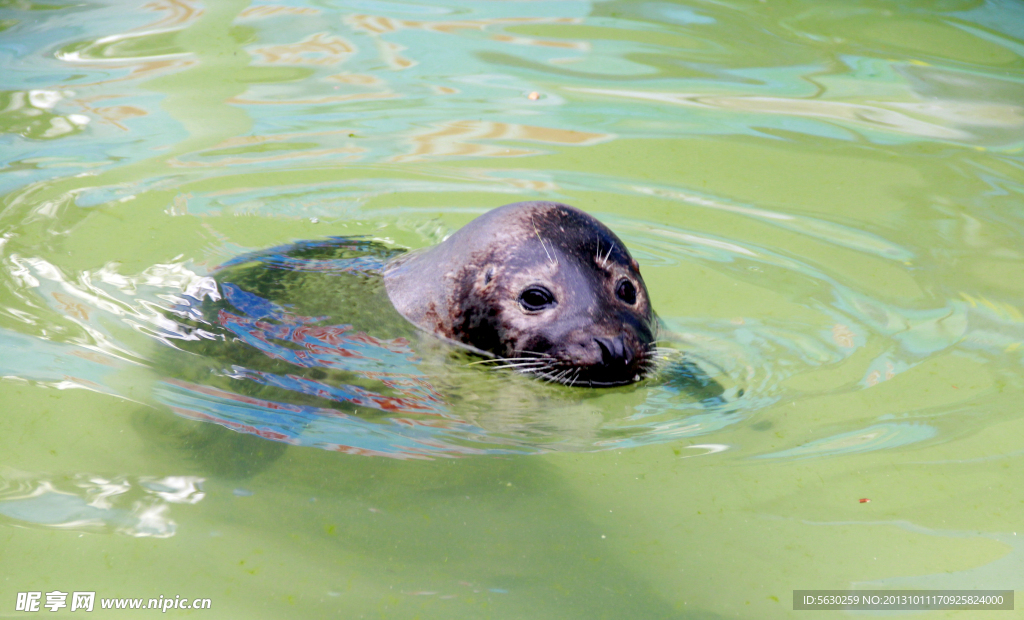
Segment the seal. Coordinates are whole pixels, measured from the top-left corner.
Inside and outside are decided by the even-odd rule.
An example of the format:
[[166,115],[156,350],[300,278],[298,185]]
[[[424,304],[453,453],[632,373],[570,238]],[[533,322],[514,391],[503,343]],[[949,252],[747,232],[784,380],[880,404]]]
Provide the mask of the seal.
[[420,329],[474,350],[507,367],[557,383],[598,387],[622,385],[640,380],[653,367],[656,320],[639,267],[620,239],[597,219],[576,208],[560,203],[535,201],[505,205],[476,218],[439,245],[401,255],[389,261],[383,272],[387,295],[399,313]]

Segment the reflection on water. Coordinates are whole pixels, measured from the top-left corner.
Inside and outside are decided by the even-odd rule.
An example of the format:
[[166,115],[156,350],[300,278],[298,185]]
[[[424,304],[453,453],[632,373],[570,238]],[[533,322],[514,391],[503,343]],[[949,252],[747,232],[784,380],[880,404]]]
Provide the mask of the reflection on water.
[[0,478],[0,519],[12,525],[92,532],[111,531],[135,537],[167,538],[174,535],[177,525],[168,515],[171,504],[195,504],[203,499],[202,479],[193,477],[124,477],[108,478],[96,475],[79,474],[70,479],[56,480],[6,468]]
[[412,137],[413,146],[410,154],[393,157],[394,162],[408,162],[434,158],[443,158],[469,156],[480,157],[511,157],[538,154],[536,150],[477,144],[482,141],[537,142],[555,145],[586,146],[611,140],[615,136],[576,131],[570,131],[525,125],[511,125],[503,123],[486,123],[470,121],[456,121],[434,128],[429,132]]
[[0,93],[0,117],[9,132],[36,139],[52,139],[73,133],[85,127],[90,121],[90,117],[80,114],[56,115],[50,112],[65,94],[47,90],[31,90],[27,92],[21,91],[9,91]]
[[789,115],[805,119],[821,118],[883,132],[889,131],[904,135],[938,139],[977,142],[980,137],[969,131],[954,128],[960,126],[999,129],[1002,136],[1008,131],[1019,140],[1024,134],[1024,106],[982,102],[944,101],[932,102],[891,102],[881,105],[832,101],[748,96],[710,96],[699,93],[671,93],[579,88],[574,90],[584,93],[617,97],[626,97],[684,106],[751,113]]
[[[4,405],[0,513],[8,558],[33,551],[42,537],[73,560],[9,572],[25,592],[85,574],[146,587],[143,565],[195,588],[195,554],[203,553],[204,582],[232,583],[231,605],[252,615],[480,617],[483,603],[494,617],[787,617],[780,605],[793,589],[868,584],[967,587],[1013,567],[1020,499],[1007,477],[1019,464],[1021,366],[1023,362],[1024,14],[1021,3],[611,2],[378,1],[274,2],[159,0],[135,6],[97,0],[71,4],[20,0],[0,5],[0,400]],[[431,246],[487,208],[539,197],[563,201],[596,214],[622,237],[641,264],[671,355],[657,375],[633,387],[608,390],[571,389],[469,364],[473,359],[419,334],[394,313],[373,282],[390,249]],[[78,546],[109,532],[164,539],[151,549],[110,550],[113,563],[95,567]],[[203,492],[203,479],[246,478],[250,511]],[[226,532],[222,543],[170,557],[196,530]],[[304,255],[344,245],[353,246],[337,257]],[[60,529],[87,535],[64,543]]]

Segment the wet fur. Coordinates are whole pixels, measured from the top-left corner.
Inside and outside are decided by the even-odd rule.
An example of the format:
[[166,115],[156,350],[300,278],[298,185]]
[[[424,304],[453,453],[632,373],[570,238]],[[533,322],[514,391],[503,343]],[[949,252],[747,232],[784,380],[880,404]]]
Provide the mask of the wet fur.
[[[390,300],[402,315],[422,329],[494,357],[509,367],[560,383],[602,386],[625,384],[644,376],[653,362],[652,346],[656,322],[638,265],[619,238],[596,219],[568,205],[549,202],[528,202],[502,206],[472,221],[440,245],[397,258],[385,268],[385,282]],[[527,313],[518,305],[519,292],[533,284],[544,284],[557,298],[557,307],[540,313]],[[626,304],[616,296],[616,285],[625,278],[635,285],[636,304]],[[609,348],[622,356],[609,363]]]

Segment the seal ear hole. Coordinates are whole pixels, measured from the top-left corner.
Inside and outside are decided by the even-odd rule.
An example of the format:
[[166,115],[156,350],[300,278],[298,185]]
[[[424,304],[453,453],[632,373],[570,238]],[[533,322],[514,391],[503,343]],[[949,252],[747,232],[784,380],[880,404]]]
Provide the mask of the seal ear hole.
[[484,284],[486,285],[490,283],[494,276],[494,267],[488,267],[485,272],[484,277]]
[[519,305],[527,312],[538,312],[553,307],[558,304],[553,295],[547,288],[542,286],[531,286],[520,293],[518,301]]
[[620,300],[629,305],[632,305],[636,303],[636,288],[631,281],[627,279],[623,279],[618,284],[615,291],[616,295]]

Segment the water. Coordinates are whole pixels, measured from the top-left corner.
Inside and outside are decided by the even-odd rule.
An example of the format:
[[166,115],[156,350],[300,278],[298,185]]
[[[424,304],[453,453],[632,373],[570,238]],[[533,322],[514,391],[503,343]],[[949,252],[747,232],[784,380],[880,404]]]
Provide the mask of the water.
[[[1,615],[13,615],[18,591],[96,591],[98,597],[210,597],[215,617],[520,618],[814,618],[791,608],[795,588],[1024,588],[1024,500],[1018,480],[1024,430],[1019,401],[1024,336],[1022,258],[1024,175],[1024,12],[1019,3],[338,2],[263,4],[160,1],[146,5],[9,2],[0,9],[0,377],[0,519]],[[412,452],[393,435],[361,454],[352,438],[389,419],[364,415],[278,442],[174,414],[168,404],[226,421],[223,394],[203,393],[167,369],[168,311],[218,266],[242,254],[307,239],[354,235],[395,247],[426,247],[494,205],[543,197],[577,205],[607,222],[638,257],[656,309],[675,340],[727,388],[727,402],[701,402],[666,374],[626,390],[571,390],[469,367],[442,352],[419,357],[419,371],[461,377],[440,385],[427,379],[448,435],[428,427]]]

